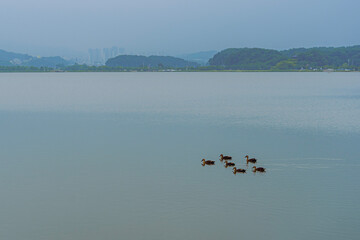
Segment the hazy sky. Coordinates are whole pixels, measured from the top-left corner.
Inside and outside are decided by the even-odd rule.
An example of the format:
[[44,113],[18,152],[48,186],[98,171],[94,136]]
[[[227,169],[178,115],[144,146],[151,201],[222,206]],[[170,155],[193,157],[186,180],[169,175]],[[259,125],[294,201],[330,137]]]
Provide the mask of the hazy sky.
[[360,17],[360,0],[354,0],[216,0],[89,0],[0,0],[0,49],[40,55],[52,54],[63,55],[80,52],[86,52],[88,48],[99,48],[115,46],[123,47],[129,53],[142,53],[177,54],[208,50],[219,50],[230,47],[260,47],[276,49],[284,49],[296,47],[329,46],[344,46],[360,44],[360,33],[359,29]]

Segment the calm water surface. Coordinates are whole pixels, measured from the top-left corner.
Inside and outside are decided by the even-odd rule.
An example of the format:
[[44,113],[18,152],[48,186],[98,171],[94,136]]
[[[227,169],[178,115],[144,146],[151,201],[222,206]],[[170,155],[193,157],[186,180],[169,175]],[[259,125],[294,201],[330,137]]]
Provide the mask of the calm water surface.
[[[280,240],[295,239],[358,239],[360,232],[360,185],[360,73],[73,73],[27,74],[0,74],[0,239],[13,240],[24,239],[28,240],[167,239],[276,239]],[[218,158],[220,153],[232,155],[239,167],[246,167],[243,157],[247,154],[258,158],[260,166],[267,168],[267,174],[232,174],[231,168],[224,168]],[[201,158],[216,160],[215,166],[201,167]]]

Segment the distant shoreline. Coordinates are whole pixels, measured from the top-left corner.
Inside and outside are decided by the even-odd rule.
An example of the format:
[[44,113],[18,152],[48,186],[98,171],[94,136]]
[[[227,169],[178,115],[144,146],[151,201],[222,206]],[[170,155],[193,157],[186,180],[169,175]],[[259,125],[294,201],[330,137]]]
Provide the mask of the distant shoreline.
[[308,73],[339,73],[337,72],[345,73],[349,73],[360,72],[360,71],[352,71],[338,70],[328,71],[324,70],[322,71],[300,70],[285,70],[281,71],[269,70],[158,70],[160,71],[152,70],[132,70],[110,71],[72,71],[50,70],[46,71],[36,70],[30,70],[26,71],[0,71],[0,75],[2,73],[121,73],[140,72],[144,72],[171,73],[177,73],[181,72],[194,73],[198,72],[199,73],[205,73],[210,72],[208,73],[223,72],[270,72],[268,73],[274,72],[272,73],[286,72],[290,73],[291,72],[296,72],[301,73],[299,72]]
[[285,50],[278,50],[259,48],[229,48],[221,51],[212,56],[208,55],[204,61],[189,58],[183,59],[178,57],[168,56],[160,56],[124,55],[120,55],[113,57],[97,61],[81,62],[66,60],[59,56],[51,57],[33,57],[29,55],[9,52],[0,49],[0,72],[353,72],[360,71],[360,45],[345,47],[327,47],[297,48]]

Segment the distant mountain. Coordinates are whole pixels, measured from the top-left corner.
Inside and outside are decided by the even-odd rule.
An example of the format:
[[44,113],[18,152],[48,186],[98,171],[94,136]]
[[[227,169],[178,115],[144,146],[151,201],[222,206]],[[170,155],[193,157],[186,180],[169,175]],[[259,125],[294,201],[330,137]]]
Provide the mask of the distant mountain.
[[213,57],[217,52],[218,51],[213,50],[211,51],[205,51],[193,53],[187,54],[183,54],[178,56],[178,57],[188,61],[190,61],[198,63],[202,65],[206,65],[208,63],[209,59]]
[[304,48],[298,48],[281,51],[257,48],[234,48],[226,49],[218,53],[212,58],[209,61],[209,65],[223,69],[256,70],[293,70],[304,69],[325,68],[348,69],[356,69],[360,67],[360,46],[352,46],[350,47],[335,47]]
[[209,65],[222,66],[233,69],[250,70],[267,70],[281,61],[287,58],[278,51],[266,49],[256,48],[229,48],[217,53],[214,57],[209,60]]
[[184,60],[184,59],[168,56],[153,56],[145,57],[147,56],[129,55],[121,55],[114,58],[110,58],[106,63],[106,66],[111,67],[139,68],[143,67],[146,68],[175,68],[196,67],[200,66],[197,63]]
[[75,62],[69,61],[68,61],[60,57],[34,57],[26,54],[22,54],[4,51],[5,50],[0,50],[0,66],[22,66],[43,67],[49,67],[53,68],[57,67],[70,65],[74,63]]
[[5,51],[0,49],[0,66],[12,66],[17,65],[24,62],[29,61],[33,58],[29,55],[25,54],[21,54],[9,52]]

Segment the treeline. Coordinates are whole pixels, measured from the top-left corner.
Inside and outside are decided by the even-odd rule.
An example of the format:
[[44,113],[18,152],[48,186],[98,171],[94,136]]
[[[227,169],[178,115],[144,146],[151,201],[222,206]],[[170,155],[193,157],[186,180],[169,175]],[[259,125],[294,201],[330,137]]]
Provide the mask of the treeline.
[[55,69],[53,68],[46,67],[42,67],[24,66],[0,66],[0,72],[48,72],[55,71]]
[[193,70],[197,69],[193,67],[185,68],[177,68],[173,67],[169,68],[166,68],[162,66],[154,67],[145,66],[137,67],[133,67],[113,66],[105,66],[107,65],[99,66],[89,66],[85,64],[81,65],[77,64],[69,66],[63,67],[60,70],[71,72],[127,72],[136,71],[140,72],[159,71],[169,71],[171,70],[176,71]]
[[350,47],[341,47],[337,48],[331,47],[328,48],[324,47],[305,49],[307,48],[300,48],[281,51],[257,48],[232,48],[221,51],[209,60],[209,69],[228,70],[303,70],[301,69],[310,70],[334,69],[341,70],[359,70],[360,66],[360,46],[354,46]]
[[184,59],[168,56],[153,56],[145,57],[147,56],[129,55],[121,55],[114,58],[108,59],[105,65],[109,67],[113,67],[136,68],[177,68],[198,67],[200,64],[193,62],[184,60]]
[[130,72],[134,71],[139,72],[158,72],[165,71],[163,72],[170,71],[197,71],[197,68],[192,67],[182,68],[174,68],[154,67],[150,68],[146,66],[147,67],[125,67],[117,66],[119,67],[99,66],[91,66],[84,64],[82,65],[76,64],[68,66],[59,66],[55,68],[43,67],[39,67],[17,66],[0,66],[0,72]]
[[336,48],[332,47],[307,48],[299,48],[280,51],[268,49],[256,48],[232,48],[226,49],[214,55],[208,62],[208,66],[201,66],[197,63],[174,57],[166,56],[152,56],[122,55],[109,59],[104,66],[93,66],[74,64],[70,64],[59,57],[35,58],[31,58],[31,63],[36,66],[30,66],[29,55],[14,54],[0,50],[0,72],[46,72],[57,71],[80,72],[112,72],[135,71],[230,71],[234,70],[251,71],[322,71],[331,69],[335,71],[360,71],[360,46],[353,46],[351,47],[340,47]]

